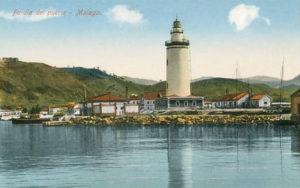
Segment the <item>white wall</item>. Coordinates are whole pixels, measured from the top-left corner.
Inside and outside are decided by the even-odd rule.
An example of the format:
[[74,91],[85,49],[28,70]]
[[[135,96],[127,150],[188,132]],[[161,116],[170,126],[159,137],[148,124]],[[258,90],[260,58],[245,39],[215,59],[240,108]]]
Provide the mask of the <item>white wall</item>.
[[139,105],[135,104],[137,105],[130,104],[132,105],[125,105],[125,112],[128,113],[139,113]]
[[190,63],[189,48],[185,48],[184,47],[180,48],[171,48],[167,49],[167,59],[168,63],[167,68],[167,87],[166,92],[167,90],[167,96],[173,95],[186,96],[190,95]]
[[120,115],[124,114],[124,102],[115,102],[117,103],[113,102],[95,102],[93,103],[88,103],[88,106],[88,108],[92,108],[93,107],[89,107],[90,106],[92,106],[93,104],[94,109],[94,113],[100,113],[100,104],[103,104],[104,106],[102,106],[102,113],[107,113],[103,111],[103,108],[105,105],[114,106],[115,108],[115,103],[117,108],[116,111],[116,115]]
[[102,112],[100,113],[105,114],[115,114],[115,105],[105,105],[103,106],[102,107]]
[[[271,98],[269,96],[265,95],[262,99],[259,100],[259,107],[270,107],[271,105]],[[265,103],[266,101],[266,105]]]
[[239,100],[237,102],[237,106],[239,107],[243,107],[243,103],[244,103],[248,100],[249,96],[249,94],[246,95]]

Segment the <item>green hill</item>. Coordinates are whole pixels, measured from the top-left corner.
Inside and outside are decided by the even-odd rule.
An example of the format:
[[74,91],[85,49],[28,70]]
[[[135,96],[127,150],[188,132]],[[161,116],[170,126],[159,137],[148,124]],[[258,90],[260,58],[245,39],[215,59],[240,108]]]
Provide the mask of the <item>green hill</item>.
[[[246,83],[241,81],[237,81],[233,79],[217,78],[211,78],[213,79],[204,80],[192,83],[192,94],[195,95],[203,96],[208,100],[212,100],[218,97],[226,94],[226,92],[231,93],[242,92],[247,91],[251,91],[256,94],[267,94],[271,96],[274,102],[275,101],[279,101],[280,91],[279,89],[273,88],[267,85],[263,84],[253,84],[249,85]],[[291,89],[287,89],[283,91],[283,100],[286,101],[290,101],[290,94],[294,92],[297,89],[293,88]]]
[[[52,67],[42,63],[27,63],[18,61],[4,62],[0,61],[0,107],[10,106],[15,107],[19,105],[30,107],[37,104],[43,105],[56,104],[60,104],[70,102],[78,102],[84,99],[85,87],[87,91],[87,97],[90,97],[110,92],[118,95],[125,96],[125,87],[128,87],[130,93],[141,94],[145,92],[160,91],[165,90],[166,83],[162,82],[152,85],[144,85],[132,82],[115,75],[108,74],[104,71],[96,69],[89,69],[80,67],[66,68],[60,68]],[[196,95],[203,96],[208,100],[211,100],[226,93],[226,89],[230,93],[248,91],[248,84],[230,79],[218,78],[212,78],[210,79],[202,80],[192,83],[192,94]],[[254,93],[267,93],[277,102],[279,98],[279,89],[272,88],[266,85],[258,84],[253,84],[250,87]],[[297,88],[292,87],[284,91],[284,101],[290,101],[289,95]]]
[[125,87],[128,87],[130,93],[142,93],[145,87],[145,86],[126,81],[116,76],[109,75],[102,71],[96,69],[74,68],[55,68],[42,63],[27,63],[18,61],[16,62],[0,62],[0,107],[7,106],[15,107],[19,105],[30,106],[37,104],[43,105],[54,104],[60,104],[73,101],[82,101],[84,98],[84,90],[87,89],[87,97],[90,97],[109,92],[120,95],[125,95]]
[[77,79],[84,83],[85,83],[88,92],[87,92],[89,97],[95,96],[101,94],[110,92],[110,93],[122,96],[126,96],[126,87],[128,87],[128,93],[131,94],[142,94],[147,86],[128,81],[123,78],[116,75],[110,75],[106,73],[103,71],[96,69],[90,69],[79,67],[76,67],[72,68],[63,68],[61,69],[71,74]]
[[62,103],[68,101],[79,99],[83,94],[84,83],[75,78],[70,74],[60,69],[49,66],[45,64],[39,63],[10,62],[2,62],[0,68],[0,102],[1,106],[5,105],[10,106],[24,105],[29,106],[37,104],[43,104]]

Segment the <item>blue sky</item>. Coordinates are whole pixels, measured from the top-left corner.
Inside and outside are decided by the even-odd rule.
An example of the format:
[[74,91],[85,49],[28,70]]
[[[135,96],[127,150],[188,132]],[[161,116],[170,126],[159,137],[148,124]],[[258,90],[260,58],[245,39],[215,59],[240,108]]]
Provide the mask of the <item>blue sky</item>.
[[[300,23],[299,14],[300,0],[258,0],[254,1],[222,0],[124,0],[117,1],[95,0],[90,1],[80,0],[73,1],[69,0],[1,0],[0,5],[0,57],[16,56],[23,60],[43,62],[59,67],[68,66],[99,67],[107,71],[122,75],[160,80],[165,80],[165,53],[164,41],[170,39],[169,32],[172,22],[177,14],[182,23],[186,38],[191,41],[191,57],[192,77],[213,76],[232,77],[235,68],[238,63],[242,77],[258,75],[280,76],[280,68],[283,55],[286,60],[286,80],[299,74],[300,56]],[[39,17],[25,16],[21,18],[17,16],[11,16],[15,9],[20,10],[51,10],[72,12],[74,14],[56,17]],[[74,16],[78,9],[100,11],[104,14],[97,16]],[[233,10],[232,22],[230,22],[229,15]]]

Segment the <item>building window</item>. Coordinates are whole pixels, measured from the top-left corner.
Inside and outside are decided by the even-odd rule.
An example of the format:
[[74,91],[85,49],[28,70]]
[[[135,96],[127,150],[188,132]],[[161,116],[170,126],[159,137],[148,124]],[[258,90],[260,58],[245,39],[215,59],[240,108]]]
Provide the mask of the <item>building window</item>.
[[267,105],[268,104],[267,101],[264,101],[264,104]]
[[196,104],[196,101],[192,101],[192,106],[196,106],[197,102]]
[[147,104],[150,104],[149,100],[148,102],[147,100]]
[[176,105],[177,107],[180,106],[180,101],[176,101]]
[[184,105],[185,107],[188,106],[188,101],[184,101]]

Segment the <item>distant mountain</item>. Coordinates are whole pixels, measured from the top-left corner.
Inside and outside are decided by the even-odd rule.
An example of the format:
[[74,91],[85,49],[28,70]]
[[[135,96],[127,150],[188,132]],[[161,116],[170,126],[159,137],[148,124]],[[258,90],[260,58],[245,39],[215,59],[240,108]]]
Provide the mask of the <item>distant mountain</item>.
[[284,89],[291,90],[296,90],[300,88],[299,85],[292,84],[290,85],[286,85],[285,84]]
[[300,75],[299,75],[294,78],[290,80],[285,81],[284,84],[287,85],[297,85],[299,89],[300,83]]
[[[251,84],[264,84],[269,86],[273,88],[279,88],[280,86],[280,81],[282,81],[278,78],[267,76],[254,76],[252,77],[240,79],[240,81],[247,83],[249,82]],[[299,89],[300,85],[300,75],[299,75],[294,78],[290,80],[284,80],[284,85],[286,86],[291,85],[290,88],[298,86]],[[203,80],[212,79],[217,77],[199,77],[201,78],[194,79],[191,81],[192,83]]]
[[158,83],[159,81],[148,79],[134,78],[126,76],[122,76],[122,78],[126,79],[125,80],[140,84],[147,85],[152,85]]
[[[279,88],[281,80],[278,78],[271,77],[265,76],[254,76],[256,77],[252,77],[244,79],[241,81],[248,82],[249,79],[249,83],[254,84],[265,84],[271,87],[275,88]],[[300,85],[300,75],[299,75],[294,78],[290,80],[284,80],[284,86],[288,86],[292,87],[298,86],[299,89]]]
[[203,80],[211,79],[215,77],[201,77],[199,78],[193,79],[192,78],[191,83]]
[[254,77],[249,77],[244,80],[248,80],[254,82],[275,82],[280,81],[280,79],[275,77],[265,76],[252,76]]
[[276,88],[280,87],[280,79],[278,78],[266,76],[255,76],[253,77],[245,78],[240,81],[242,81],[247,83],[249,82],[251,84],[264,84],[274,88]]

